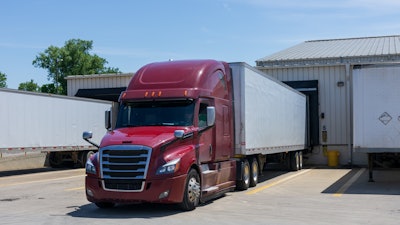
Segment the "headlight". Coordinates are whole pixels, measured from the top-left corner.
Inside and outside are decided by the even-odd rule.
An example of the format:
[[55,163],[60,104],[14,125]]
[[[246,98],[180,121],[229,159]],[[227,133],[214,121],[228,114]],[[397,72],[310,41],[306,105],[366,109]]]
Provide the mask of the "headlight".
[[177,171],[178,171],[180,164],[180,158],[173,160],[165,164],[157,169],[157,175],[167,174],[171,174]]
[[92,174],[96,175],[96,169],[93,163],[92,164],[92,160],[89,158],[86,163],[86,173],[88,174]]

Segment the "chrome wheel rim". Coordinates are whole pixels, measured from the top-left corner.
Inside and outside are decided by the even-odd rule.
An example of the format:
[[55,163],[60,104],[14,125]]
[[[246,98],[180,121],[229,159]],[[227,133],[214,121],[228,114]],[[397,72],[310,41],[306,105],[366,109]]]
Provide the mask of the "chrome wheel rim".
[[188,198],[190,202],[196,202],[200,195],[200,185],[198,181],[197,181],[195,177],[190,178],[190,179],[188,183]]
[[258,180],[258,167],[257,163],[252,163],[252,172],[253,176],[252,178],[256,183]]

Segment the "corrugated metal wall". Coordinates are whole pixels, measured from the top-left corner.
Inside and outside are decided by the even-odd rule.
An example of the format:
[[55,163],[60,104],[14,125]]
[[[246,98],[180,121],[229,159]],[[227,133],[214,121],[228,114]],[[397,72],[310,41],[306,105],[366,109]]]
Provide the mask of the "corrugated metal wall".
[[88,75],[70,76],[66,77],[68,90],[67,91],[68,96],[75,96],[75,95],[79,89],[86,89],[105,88],[109,88],[126,87],[128,84],[131,78],[134,74],[132,73],[124,73],[126,74],[104,75]]
[[[320,118],[319,117],[320,131],[327,130],[327,140],[325,143],[322,139],[322,135],[320,133],[320,143],[323,145],[346,145],[350,140],[350,133],[348,123],[348,112],[346,100],[347,96],[346,85],[350,85],[346,81],[346,70],[345,66],[342,65],[338,66],[301,67],[287,68],[265,68],[259,67],[260,70],[282,81],[295,81],[318,80],[319,98],[319,114],[324,113],[324,119]],[[344,86],[338,87],[337,82],[344,82]]]

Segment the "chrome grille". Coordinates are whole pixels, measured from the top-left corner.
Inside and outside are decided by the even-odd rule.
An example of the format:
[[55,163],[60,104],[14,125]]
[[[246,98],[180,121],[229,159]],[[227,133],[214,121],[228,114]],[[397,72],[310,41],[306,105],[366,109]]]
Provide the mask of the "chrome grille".
[[116,146],[110,146],[100,149],[101,172],[103,180],[103,185],[105,190],[124,191],[129,191],[134,192],[143,190],[151,155],[151,148],[145,146],[133,145],[118,145]]

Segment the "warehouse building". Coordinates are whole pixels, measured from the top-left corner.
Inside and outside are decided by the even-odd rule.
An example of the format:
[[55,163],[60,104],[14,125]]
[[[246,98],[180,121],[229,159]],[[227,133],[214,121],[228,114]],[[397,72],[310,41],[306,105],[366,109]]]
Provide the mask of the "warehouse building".
[[130,80],[134,73],[123,73],[119,74],[102,74],[86,75],[82,75],[70,76],[66,77],[67,83],[67,95],[70,96],[82,97],[113,101],[117,102],[121,92],[125,90]]
[[[338,160],[341,165],[353,164],[358,165],[364,165],[368,163],[367,154],[355,150],[353,144],[353,90],[354,84],[353,74],[356,69],[367,67],[374,67],[386,65],[393,66],[400,61],[400,36],[382,36],[378,37],[369,37],[338,39],[307,41],[263,58],[257,60],[256,65],[258,69],[297,89],[307,95],[309,99],[310,140],[314,147],[307,163],[320,164],[327,161],[327,151],[335,150],[339,152]],[[400,121],[400,117],[394,119]],[[388,116],[383,114],[383,118]]]

